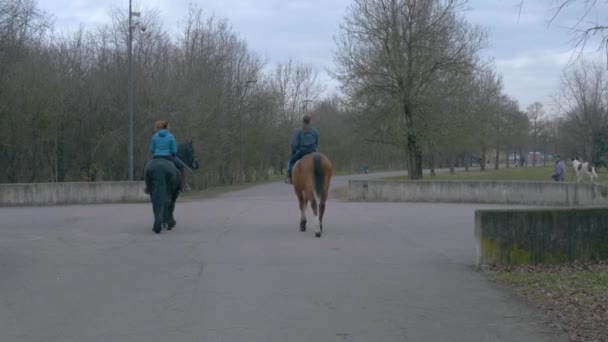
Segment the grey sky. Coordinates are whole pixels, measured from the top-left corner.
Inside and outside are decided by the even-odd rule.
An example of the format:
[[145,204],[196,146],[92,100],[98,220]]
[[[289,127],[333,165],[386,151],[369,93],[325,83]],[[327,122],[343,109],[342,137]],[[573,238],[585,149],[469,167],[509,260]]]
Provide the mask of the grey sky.
[[[325,70],[333,68],[332,51],[335,45],[333,39],[351,1],[346,0],[134,0],[135,10],[158,9],[168,31],[176,31],[179,23],[187,13],[190,3],[196,3],[208,15],[212,14],[229,19],[235,31],[248,42],[250,48],[271,63],[284,61],[291,57],[295,60],[314,65],[320,72],[322,80],[332,88],[337,84],[326,75]],[[540,101],[551,107],[552,102],[550,97],[558,88],[560,74],[572,56],[570,37],[566,28],[576,24],[577,14],[582,13],[575,9],[565,12],[552,26],[547,23],[553,12],[550,0],[527,0],[519,17],[519,0],[470,0],[467,15],[471,22],[485,27],[489,32],[489,47],[483,51],[483,55],[494,60],[497,69],[503,76],[506,92],[517,99],[523,109],[534,101]],[[112,8],[128,6],[128,0],[39,0],[40,6],[55,18],[56,29],[69,32],[82,25],[87,29],[109,22],[109,13]]]

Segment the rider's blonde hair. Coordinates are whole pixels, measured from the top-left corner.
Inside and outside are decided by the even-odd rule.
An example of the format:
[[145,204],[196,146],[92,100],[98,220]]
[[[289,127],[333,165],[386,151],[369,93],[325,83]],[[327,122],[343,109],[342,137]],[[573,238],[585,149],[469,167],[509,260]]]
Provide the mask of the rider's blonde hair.
[[155,131],[157,131],[163,129],[168,129],[169,127],[169,122],[165,120],[159,120],[155,122],[154,127]]

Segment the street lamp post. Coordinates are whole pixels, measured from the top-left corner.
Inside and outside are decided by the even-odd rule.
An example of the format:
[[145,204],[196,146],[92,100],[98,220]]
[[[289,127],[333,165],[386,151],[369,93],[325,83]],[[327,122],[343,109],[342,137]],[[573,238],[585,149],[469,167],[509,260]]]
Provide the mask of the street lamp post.
[[138,26],[142,31],[146,31],[146,27],[138,21],[133,22],[133,17],[139,17],[141,12],[132,12],[132,0],[129,0],[129,11],[128,24],[129,28],[128,39],[128,103],[129,119],[128,117],[129,127],[129,180],[134,181],[134,169],[133,124],[133,78],[132,55],[132,44],[133,30]]
[[[243,162],[244,156],[244,142],[242,128],[242,121],[243,107],[239,111],[239,129],[240,151],[240,159],[239,163],[240,171],[240,185],[244,184],[244,166]],[[242,107],[250,84],[255,84],[258,80],[248,80],[244,82],[245,88],[241,104]]]

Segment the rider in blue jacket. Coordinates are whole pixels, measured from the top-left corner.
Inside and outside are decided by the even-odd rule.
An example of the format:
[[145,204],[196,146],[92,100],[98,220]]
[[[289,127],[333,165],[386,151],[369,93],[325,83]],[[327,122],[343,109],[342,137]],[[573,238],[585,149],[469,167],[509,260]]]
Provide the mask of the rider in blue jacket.
[[[181,189],[184,190],[188,189],[186,181],[184,164],[177,157],[177,144],[174,136],[169,130],[169,122],[165,120],[158,120],[154,127],[156,132],[151,139],[150,148],[150,152],[154,158],[163,158],[172,161],[179,170],[181,175]],[[150,189],[146,189],[146,193],[148,193]]]
[[295,163],[300,159],[306,155],[318,151],[318,147],[319,135],[316,129],[310,125],[311,121],[311,117],[307,115],[303,119],[303,123],[302,127],[295,130],[291,144],[291,151],[292,155],[288,163],[287,178],[285,182],[288,184],[292,184],[292,170]]

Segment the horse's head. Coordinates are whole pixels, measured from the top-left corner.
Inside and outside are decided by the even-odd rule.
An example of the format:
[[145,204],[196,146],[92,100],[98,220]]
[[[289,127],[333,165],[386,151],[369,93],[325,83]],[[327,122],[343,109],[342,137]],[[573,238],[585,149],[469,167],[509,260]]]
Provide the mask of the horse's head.
[[197,170],[200,165],[198,161],[195,157],[195,153],[192,140],[186,142],[188,143],[178,145],[178,156],[187,166],[193,170]]

